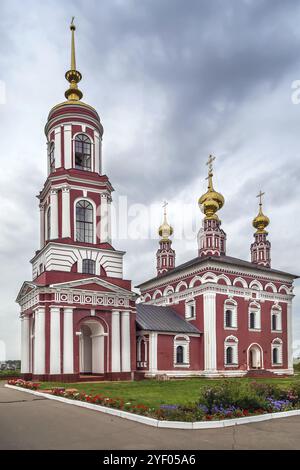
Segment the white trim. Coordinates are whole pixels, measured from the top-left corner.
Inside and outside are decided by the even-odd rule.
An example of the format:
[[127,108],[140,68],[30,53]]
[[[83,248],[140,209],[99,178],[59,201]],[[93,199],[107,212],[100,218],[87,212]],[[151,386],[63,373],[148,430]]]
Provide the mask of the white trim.
[[121,314],[121,323],[122,345],[122,354],[121,358],[122,366],[122,372],[130,372],[131,370],[131,342],[130,319],[130,312],[126,311],[122,311]]
[[248,370],[252,369],[250,366],[250,349],[253,347],[257,347],[260,351],[260,366],[257,368],[262,369],[264,369],[264,353],[263,349],[259,343],[254,342],[252,343],[251,343],[247,349],[247,354],[246,352],[247,360],[247,368]]
[[34,372],[33,370],[34,375],[41,375],[45,374],[45,307],[39,306],[35,311],[35,319],[34,342]]
[[154,332],[150,332],[149,335],[149,373],[151,373],[155,375],[157,372],[157,349],[158,337],[158,333]]

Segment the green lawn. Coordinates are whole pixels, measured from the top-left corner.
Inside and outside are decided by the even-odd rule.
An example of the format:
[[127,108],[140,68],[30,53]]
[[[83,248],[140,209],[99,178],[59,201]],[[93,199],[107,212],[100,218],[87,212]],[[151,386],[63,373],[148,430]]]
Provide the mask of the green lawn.
[[[67,388],[75,388],[88,394],[94,395],[99,394],[114,398],[119,397],[133,404],[142,403],[151,407],[158,407],[163,404],[184,404],[194,402],[198,399],[200,390],[203,386],[212,385],[222,382],[223,379],[189,378],[191,379],[179,380],[160,381],[154,380],[147,380],[131,382],[111,382],[77,383],[68,384],[47,382],[41,384],[41,388],[46,389],[57,386],[63,386]],[[276,383],[288,388],[295,380],[300,380],[300,375],[299,373],[293,377],[281,378],[255,379],[257,382]],[[254,379],[240,378],[228,379],[239,383],[246,380],[254,381]]]

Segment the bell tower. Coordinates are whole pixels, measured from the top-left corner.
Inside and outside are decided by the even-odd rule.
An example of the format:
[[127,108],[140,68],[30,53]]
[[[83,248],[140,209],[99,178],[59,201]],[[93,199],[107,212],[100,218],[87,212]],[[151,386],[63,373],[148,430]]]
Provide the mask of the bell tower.
[[210,255],[216,256],[225,255],[226,251],[226,234],[221,228],[221,222],[216,212],[223,207],[225,201],[223,195],[215,191],[213,184],[213,162],[216,158],[210,155],[207,163],[208,169],[208,191],[200,197],[198,203],[201,210],[205,215],[201,228],[198,234],[198,253],[199,257]]
[[262,208],[262,198],[264,194],[261,190],[257,196],[259,199],[259,210],[258,215],[254,218],[252,223],[254,228],[256,228],[256,232],[254,233],[254,237],[255,241],[251,245],[250,252],[251,250],[251,262],[260,265],[271,268],[271,244],[269,240],[267,240],[268,232],[264,229],[269,225],[270,221],[268,217],[263,213]]

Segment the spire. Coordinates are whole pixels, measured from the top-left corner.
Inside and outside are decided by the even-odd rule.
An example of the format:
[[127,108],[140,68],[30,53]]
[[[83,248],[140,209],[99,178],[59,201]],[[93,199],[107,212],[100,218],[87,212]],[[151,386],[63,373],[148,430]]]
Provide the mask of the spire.
[[254,235],[255,242],[251,244],[250,252],[251,250],[251,261],[255,264],[262,265],[266,267],[271,267],[271,260],[270,256],[271,244],[267,239],[268,232],[264,229],[269,225],[270,221],[268,217],[263,213],[262,206],[262,196],[266,193],[260,191],[256,197],[259,198],[259,211],[257,216],[253,219],[252,224],[256,231]]
[[65,93],[65,97],[70,101],[78,101],[82,98],[83,94],[78,88],[78,83],[82,80],[82,76],[80,72],[76,70],[76,65],[75,42],[75,32],[76,28],[74,22],[74,17],[73,17],[70,25],[71,35],[71,66],[70,70],[66,72],[65,76],[66,80],[70,83],[69,89]]
[[172,242],[169,237],[173,234],[173,229],[167,220],[167,215],[166,208],[168,204],[166,201],[163,205],[164,213],[163,222],[158,231],[159,235],[161,238],[159,242],[159,248],[156,253],[157,263],[157,275],[159,276],[171,270],[175,267],[175,251],[171,248]]
[[226,236],[225,232],[220,227],[221,223],[217,214],[217,211],[223,207],[225,201],[223,195],[215,191],[213,184],[213,162],[216,158],[214,156],[210,155],[207,162],[208,170],[208,175],[206,179],[208,180],[208,187],[207,192],[200,197],[198,201],[198,204],[205,216],[202,226],[198,234],[198,255],[200,256],[215,255],[220,256],[221,254],[225,254]]
[[213,219],[218,220],[218,216],[217,216],[216,212],[222,208],[224,204],[224,197],[219,193],[214,190],[213,183],[213,161],[217,158],[211,155],[210,155],[206,164],[208,167],[208,175],[206,179],[208,180],[208,188],[207,192],[200,197],[198,202],[199,206],[204,213],[206,219]]

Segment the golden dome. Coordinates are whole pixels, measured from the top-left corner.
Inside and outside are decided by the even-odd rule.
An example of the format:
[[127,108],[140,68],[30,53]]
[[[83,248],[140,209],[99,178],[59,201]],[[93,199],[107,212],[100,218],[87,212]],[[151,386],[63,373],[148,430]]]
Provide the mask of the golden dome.
[[256,233],[267,233],[265,229],[268,226],[270,222],[269,218],[265,215],[263,214],[262,209],[262,197],[265,193],[264,194],[261,190],[257,196],[258,199],[259,197],[259,212],[257,216],[253,219],[252,224],[255,229],[256,227]]
[[158,230],[158,233],[164,242],[165,241],[169,240],[169,237],[173,234],[173,230],[172,226],[168,223],[166,213],[166,209],[167,203],[164,203],[164,218],[163,222],[160,226]]
[[215,191],[213,185],[212,176],[213,178],[212,162],[215,158],[210,155],[208,162],[209,167],[208,180],[208,188],[207,192],[200,197],[198,201],[199,206],[204,213],[207,219],[218,219],[216,212],[222,208],[225,202],[223,195]]
[[257,229],[256,232],[257,233],[267,233],[265,229],[268,226],[270,222],[269,218],[267,216],[263,214],[262,209],[262,205],[260,202],[260,206],[258,215],[254,218],[252,223],[253,227]]

